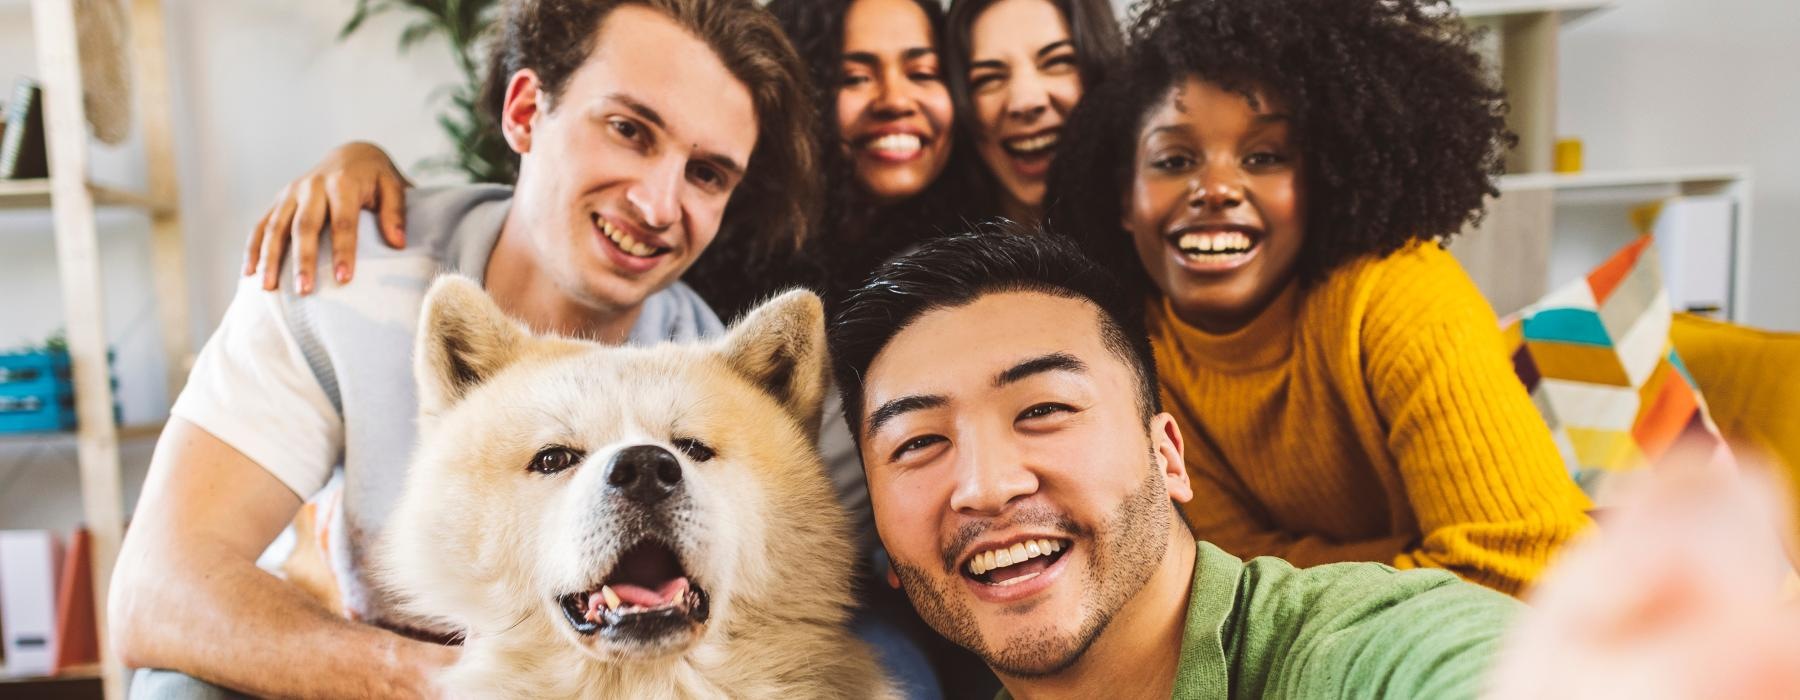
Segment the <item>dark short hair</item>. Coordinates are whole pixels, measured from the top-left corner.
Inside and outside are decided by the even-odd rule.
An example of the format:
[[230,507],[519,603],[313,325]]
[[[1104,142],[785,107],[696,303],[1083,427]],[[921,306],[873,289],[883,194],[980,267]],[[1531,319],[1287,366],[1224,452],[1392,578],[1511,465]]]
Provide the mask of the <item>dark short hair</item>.
[[1032,292],[1089,302],[1097,308],[1103,343],[1136,374],[1139,410],[1146,421],[1161,410],[1154,359],[1144,324],[1144,299],[1127,291],[1106,271],[1088,259],[1068,240],[1008,222],[995,222],[974,232],[930,240],[877,268],[864,285],[837,299],[828,335],[834,370],[850,430],[860,445],[864,376],[869,366],[894,337],[928,311],[963,307],[991,293]]
[[[704,42],[751,95],[759,135],[742,179],[727,205],[723,220],[756,222],[748,233],[765,248],[792,250],[805,243],[820,200],[819,155],[814,133],[816,112],[810,108],[805,68],[773,16],[752,0],[510,0],[496,32],[481,98],[481,111],[488,123],[482,126],[498,132],[507,86],[514,73],[528,69],[537,74],[553,110],[572,76],[591,56],[602,22],[613,10],[626,5],[642,6],[664,14]],[[517,155],[513,153],[511,167],[516,174]],[[643,60],[663,60],[654,55]]]
[[1480,217],[1486,196],[1498,195],[1492,177],[1501,171],[1504,151],[1517,140],[1506,130],[1504,93],[1495,84],[1474,45],[1476,35],[1444,0],[1145,0],[1129,30],[1127,54],[1108,80],[1089,91],[1071,116],[1049,178],[1047,211],[1059,231],[1077,238],[1085,251],[1134,286],[1154,291],[1120,223],[1133,178],[1139,132],[1158,101],[1183,80],[1194,77],[1249,96],[1262,92],[1287,102],[1301,159],[1307,235],[1296,266],[1301,280],[1314,283],[1338,266],[1365,255],[1388,255],[1414,242],[1445,239]]

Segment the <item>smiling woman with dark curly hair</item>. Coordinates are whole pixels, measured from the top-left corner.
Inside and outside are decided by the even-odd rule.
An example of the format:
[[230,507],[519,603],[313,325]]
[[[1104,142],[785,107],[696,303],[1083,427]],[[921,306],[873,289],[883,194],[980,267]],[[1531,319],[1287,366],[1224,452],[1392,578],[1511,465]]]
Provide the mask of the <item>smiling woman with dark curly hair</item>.
[[1125,64],[1077,107],[1050,183],[1050,224],[1149,295],[1148,317],[1165,395],[1190,443],[1186,454],[1197,497],[1186,508],[1196,534],[1239,556],[1277,555],[1299,565],[1358,560],[1447,568],[1473,581],[1515,594],[1535,579],[1557,547],[1588,524],[1586,500],[1563,470],[1558,450],[1507,360],[1493,312],[1441,242],[1478,217],[1512,136],[1504,128],[1505,102],[1473,47],[1474,37],[1443,0],[1149,0],[1133,24]]

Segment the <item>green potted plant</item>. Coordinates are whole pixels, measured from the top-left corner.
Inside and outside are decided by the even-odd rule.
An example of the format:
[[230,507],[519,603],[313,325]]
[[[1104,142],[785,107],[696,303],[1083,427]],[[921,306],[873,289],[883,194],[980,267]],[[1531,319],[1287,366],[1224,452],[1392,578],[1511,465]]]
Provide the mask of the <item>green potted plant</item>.
[[461,172],[474,182],[513,183],[515,163],[510,150],[497,129],[481,113],[478,102],[484,77],[487,36],[500,17],[504,0],[356,0],[356,8],[339,33],[340,41],[357,32],[370,17],[388,13],[402,13],[413,17],[398,37],[398,48],[402,53],[435,36],[443,36],[462,77],[461,82],[445,86],[438,94],[448,91],[449,106],[438,115],[437,122],[454,145],[455,154],[427,160],[427,167]]

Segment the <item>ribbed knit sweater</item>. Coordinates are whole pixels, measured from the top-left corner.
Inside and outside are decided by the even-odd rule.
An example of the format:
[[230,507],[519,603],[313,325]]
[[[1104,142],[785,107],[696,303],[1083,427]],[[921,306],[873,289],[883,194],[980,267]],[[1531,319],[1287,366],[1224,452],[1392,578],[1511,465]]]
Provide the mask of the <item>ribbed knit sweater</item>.
[[1301,567],[1340,561],[1379,561],[1401,568],[1438,567],[1514,596],[1538,577],[1558,547],[1589,525],[1589,503],[1565,471],[1549,431],[1510,365],[1493,312],[1455,259],[1436,245],[1416,245],[1384,258],[1367,258],[1347,264],[1313,286],[1292,285],[1249,325],[1226,335],[1210,334],[1183,322],[1160,296],[1151,302],[1149,323],[1166,406],[1182,430],[1195,497],[1185,508],[1196,535],[1241,558],[1274,555]]

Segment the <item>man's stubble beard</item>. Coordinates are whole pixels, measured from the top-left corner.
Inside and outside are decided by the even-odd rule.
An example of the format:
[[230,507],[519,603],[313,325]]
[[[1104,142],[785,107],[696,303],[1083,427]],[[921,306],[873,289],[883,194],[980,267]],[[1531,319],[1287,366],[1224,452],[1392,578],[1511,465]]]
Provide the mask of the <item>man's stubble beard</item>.
[[1167,532],[1173,516],[1164,481],[1153,457],[1147,479],[1094,534],[1089,554],[1092,564],[1084,581],[1090,592],[1081,608],[1081,626],[1073,634],[1062,634],[1046,629],[1032,629],[1010,636],[998,649],[981,635],[968,605],[952,592],[961,583],[953,580],[941,584],[922,569],[896,560],[891,563],[915,609],[934,630],[954,643],[974,653],[999,674],[1027,678],[1054,676],[1074,666],[1098,639],[1119,611],[1141,590],[1154,573],[1167,547]]

